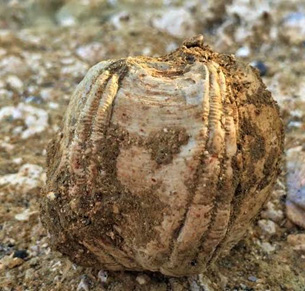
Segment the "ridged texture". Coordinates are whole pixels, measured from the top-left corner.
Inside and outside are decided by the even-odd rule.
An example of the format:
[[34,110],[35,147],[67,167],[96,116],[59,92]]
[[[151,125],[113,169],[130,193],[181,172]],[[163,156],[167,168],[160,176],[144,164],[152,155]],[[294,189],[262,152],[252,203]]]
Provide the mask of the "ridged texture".
[[[50,144],[48,151],[48,179],[42,200],[42,219],[51,236],[51,242],[60,251],[79,264],[113,270],[142,270],[159,271],[166,275],[181,276],[199,273],[238,242],[269,196],[271,188],[278,174],[279,162],[283,147],[283,130],[277,107],[258,75],[252,68],[236,61],[234,57],[215,53],[196,39],[187,42],[173,53],[159,58],[139,57],[103,62],[92,68],[76,90],[70,102],[61,131]],[[51,191],[56,195],[48,195]]]

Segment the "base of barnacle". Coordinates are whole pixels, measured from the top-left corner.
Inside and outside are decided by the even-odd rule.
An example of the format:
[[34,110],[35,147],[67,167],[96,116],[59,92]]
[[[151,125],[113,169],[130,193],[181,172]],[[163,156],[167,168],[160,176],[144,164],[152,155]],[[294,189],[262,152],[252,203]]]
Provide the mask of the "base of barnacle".
[[[57,223],[57,231],[52,230],[51,239],[51,244],[55,250],[59,251],[70,258],[76,264],[86,267],[92,267],[96,269],[100,269],[112,271],[124,271],[147,272],[147,271],[160,273],[166,276],[175,277],[195,276],[199,274],[206,274],[206,278],[209,278],[210,274],[213,273],[215,278],[215,267],[214,263],[218,257],[214,256],[209,265],[200,265],[195,261],[197,259],[191,260],[190,268],[186,270],[185,268],[179,269],[178,265],[172,269],[169,268],[149,269],[146,263],[145,267],[131,267],[129,268],[120,264],[107,265],[102,261],[98,260],[101,255],[99,248],[93,248],[87,243],[85,245],[80,237],[84,237],[87,242],[89,236],[91,238],[96,236],[96,230],[82,232],[81,227],[77,231],[77,238],[74,237],[73,232],[62,229],[60,229],[62,223]],[[62,209],[58,208],[58,202],[61,198],[60,195],[52,193],[51,195],[45,195],[49,198],[42,205],[43,212],[45,211],[55,213],[62,213]],[[50,222],[43,213],[43,224],[49,228],[54,226],[54,221]],[[69,215],[69,210],[65,209],[66,214],[70,217],[73,217],[72,211]],[[52,215],[52,219],[56,219],[56,215]],[[84,226],[88,223],[84,219]],[[95,239],[94,244],[99,244]],[[186,257],[187,257],[187,254],[182,254]],[[57,204],[53,204],[56,200]]]

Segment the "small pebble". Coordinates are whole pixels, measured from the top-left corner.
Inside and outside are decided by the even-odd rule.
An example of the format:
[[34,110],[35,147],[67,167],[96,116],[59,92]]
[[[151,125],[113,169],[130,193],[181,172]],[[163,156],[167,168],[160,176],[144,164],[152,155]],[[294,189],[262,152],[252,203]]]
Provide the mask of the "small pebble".
[[41,260],[37,257],[32,258],[29,262],[29,265],[32,267],[34,267],[38,265],[39,265],[40,261]]
[[303,126],[303,122],[297,121],[290,121],[288,124],[288,128],[291,129],[301,128]]
[[287,161],[287,171],[288,169],[287,180],[288,192],[286,200],[286,213],[288,218],[295,224],[305,229],[305,178],[305,152],[302,146],[297,146],[286,151]]
[[43,103],[43,99],[37,96],[29,96],[25,98],[25,103],[41,104]]
[[276,233],[276,225],[273,221],[265,219],[263,219],[258,221],[258,224],[262,230],[265,234],[271,235]]
[[147,284],[149,281],[149,277],[146,275],[139,275],[136,277],[136,282],[137,280],[138,284],[143,285]]
[[25,209],[24,211],[15,215],[14,218],[19,221],[28,221],[32,215],[36,214],[39,212],[37,211],[30,211],[30,209]]
[[252,282],[256,282],[257,280],[257,278],[256,277],[251,275],[251,276],[248,277],[248,280]]
[[56,199],[56,194],[54,192],[50,192],[47,194],[47,198],[52,201]]
[[102,283],[106,283],[108,280],[108,272],[103,270],[100,270],[98,273],[98,277]]
[[292,246],[294,250],[298,251],[305,252],[305,233],[300,233],[302,234],[294,234],[288,235],[287,240],[288,243]]
[[32,268],[28,269],[25,271],[25,278],[24,278],[26,282],[30,282],[35,276],[35,270]]
[[268,242],[261,242],[263,243],[258,242],[258,244],[266,254],[268,254],[275,251],[276,249],[277,248]]
[[146,47],[142,50],[142,54],[145,55],[149,56],[151,53],[151,48],[147,47]]
[[277,210],[276,211],[275,206],[272,202],[268,202],[266,206],[266,210],[264,210],[261,215],[261,216],[266,219],[270,219],[275,222],[281,222],[283,220],[284,216],[284,214],[282,210]]
[[77,0],[76,2],[72,3],[68,2],[60,8],[57,12],[55,16],[55,18],[58,24],[63,27],[70,27],[76,25],[78,22],[77,16],[79,16],[80,2],[79,4]]
[[128,12],[126,11],[122,11],[118,13],[114,15],[113,15],[110,21],[112,24],[116,29],[120,29],[123,28],[130,19],[130,16]]
[[245,46],[246,47],[242,47],[237,50],[235,54],[238,57],[248,57],[250,55],[250,51],[249,47]]
[[265,76],[267,73],[268,69],[266,65],[261,61],[255,61],[251,63],[252,66],[259,70],[260,74],[260,76]]
[[24,262],[24,260],[20,258],[14,258],[9,262],[8,267],[9,269],[14,268],[23,264]]
[[59,108],[59,104],[54,102],[49,102],[48,105],[49,108],[52,109],[58,109]]
[[43,100],[48,100],[52,99],[52,98],[55,93],[54,94],[55,90],[52,88],[44,88],[40,90],[40,95]]
[[11,269],[21,265],[24,263],[24,260],[20,258],[14,258],[11,256],[4,256],[0,261],[0,270],[8,268],[9,269]]
[[167,46],[166,48],[166,52],[168,53],[173,51],[178,48],[178,44],[174,42],[170,42]]
[[13,253],[13,257],[16,258],[26,259],[24,258],[28,257],[28,254],[26,250],[17,250]]
[[14,75],[11,75],[7,77],[7,80],[6,80],[9,86],[19,92],[21,92],[23,88],[23,83],[18,77]]
[[89,288],[89,281],[87,276],[85,275],[83,275],[79,284],[77,288],[77,291],[83,291],[81,290],[87,291],[91,290]]
[[12,160],[15,164],[20,165],[22,163],[23,159],[20,157],[16,158],[15,158]]

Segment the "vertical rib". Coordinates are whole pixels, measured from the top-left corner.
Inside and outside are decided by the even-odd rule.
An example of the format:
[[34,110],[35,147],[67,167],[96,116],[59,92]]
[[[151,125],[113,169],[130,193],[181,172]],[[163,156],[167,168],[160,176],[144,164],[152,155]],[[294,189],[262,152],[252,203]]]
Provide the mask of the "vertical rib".
[[71,178],[73,182],[74,186],[69,189],[69,194],[73,196],[77,193],[81,186],[85,184],[87,178],[86,175],[86,171],[84,163],[85,154],[86,150],[86,142],[90,133],[90,130],[93,117],[95,114],[103,88],[109,77],[109,71],[105,71],[102,75],[98,77],[90,92],[85,105],[81,111],[81,113],[76,125],[76,127],[72,141],[68,152],[68,156]]
[[191,197],[185,217],[181,229],[174,245],[170,260],[170,265],[164,268],[165,270],[179,266],[183,269],[192,266],[186,259],[194,256],[198,251],[199,243],[209,228],[212,219],[215,196],[218,178],[220,172],[219,159],[223,150],[224,131],[221,124],[222,112],[222,98],[216,64],[212,62],[213,63],[207,64],[207,73],[203,113],[204,125],[201,138],[206,141],[205,146],[203,146],[199,165],[198,166],[196,176],[194,183],[196,186],[194,193]]
[[[90,141],[92,150],[90,157],[88,168],[88,187],[90,190],[93,186],[97,175],[97,171],[96,156],[98,154],[99,150],[102,145],[106,132],[108,126],[111,118],[113,103],[119,87],[119,78],[117,74],[114,74],[111,78],[106,87],[103,93],[99,103],[97,112],[92,127],[92,132],[90,137]],[[100,166],[103,166],[103,160],[100,164]]]
[[98,150],[98,146],[97,141],[103,139],[105,131],[104,130],[108,125],[110,120],[113,102],[118,90],[118,79],[119,81],[118,75],[114,74],[112,77],[106,87],[100,100],[95,120],[94,121],[92,129],[91,140],[93,144],[93,154]]
[[219,76],[220,92],[224,105],[223,111],[225,118],[225,123],[224,127],[225,131],[225,135],[224,139],[225,145],[224,151],[225,151],[224,157],[221,163],[223,166],[220,172],[215,201],[217,201],[217,205],[214,208],[214,215],[207,234],[199,250],[198,261],[200,264],[209,262],[215,250],[225,235],[228,228],[230,217],[230,204],[233,198],[236,186],[234,185],[233,180],[232,158],[236,153],[236,134],[234,121],[232,115],[232,110],[229,106],[230,102],[228,98],[225,77],[222,71],[220,71]]

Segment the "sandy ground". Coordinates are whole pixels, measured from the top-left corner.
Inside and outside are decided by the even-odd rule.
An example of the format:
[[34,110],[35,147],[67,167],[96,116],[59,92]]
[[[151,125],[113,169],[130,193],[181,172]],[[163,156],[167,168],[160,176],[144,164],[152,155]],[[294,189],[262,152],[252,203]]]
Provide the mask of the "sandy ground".
[[[0,290],[220,290],[305,290],[305,168],[305,5],[303,0],[251,1],[242,0],[220,1],[130,1],[104,1],[100,0],[66,1],[0,0]],[[47,143],[58,128],[72,92],[90,67],[103,59],[123,57],[130,55],[160,55],[173,50],[187,37],[197,33],[204,34],[207,43],[217,51],[236,54],[240,58],[258,68],[266,84],[279,104],[285,125],[286,139],[282,170],[269,202],[243,240],[207,274],[190,278],[170,278],[150,273],[114,273],[103,270],[86,269],[73,264],[59,253],[52,251],[39,218],[39,200],[40,190],[45,181],[45,160]]]

